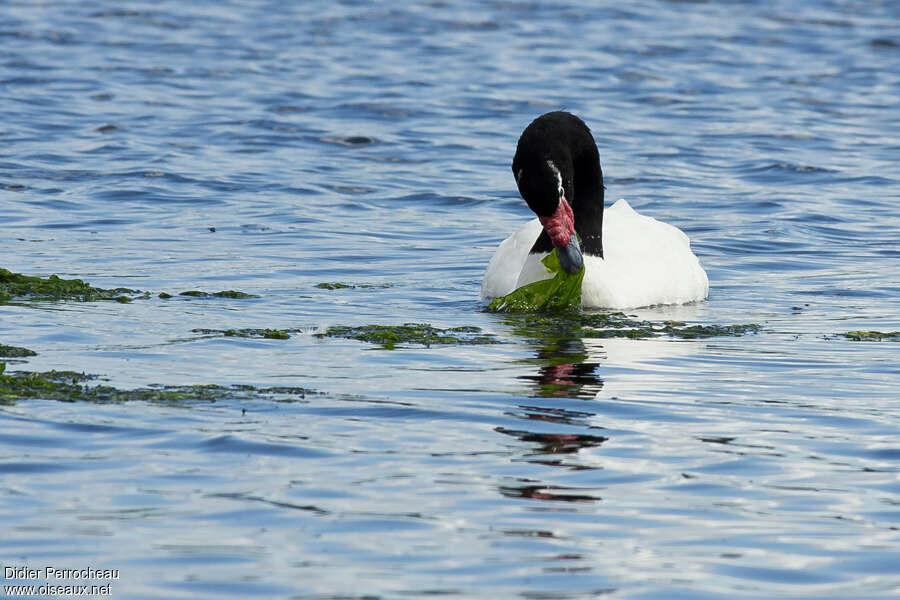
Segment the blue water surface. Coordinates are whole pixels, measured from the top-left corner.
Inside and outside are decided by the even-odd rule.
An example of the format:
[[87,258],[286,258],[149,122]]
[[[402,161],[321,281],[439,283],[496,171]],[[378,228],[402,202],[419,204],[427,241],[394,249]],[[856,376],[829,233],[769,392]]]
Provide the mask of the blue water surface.
[[[31,348],[38,356],[7,362],[8,371],[84,370],[119,388],[199,384],[303,387],[279,398],[244,394],[208,402],[95,404],[32,400],[0,407],[0,559],[3,567],[119,569],[119,579],[80,582],[109,586],[115,599],[520,597],[525,599],[898,598],[900,591],[900,344],[852,341],[839,334],[855,330],[900,331],[900,3],[879,0],[557,2],[251,2],[211,0],[106,3],[20,0],[0,4],[0,267],[28,275],[78,277],[98,286],[148,289],[153,297],[132,302],[13,302],[0,306],[0,343]],[[517,193],[509,165],[521,130],[540,113],[563,108],[590,124],[603,162],[608,202],[624,196],[637,210],[683,228],[711,279],[710,297],[700,304],[630,311],[642,319],[708,324],[760,323],[760,334],[703,339],[533,339],[506,316],[486,313],[478,296],[482,273],[497,243],[531,216]],[[361,341],[315,337],[325,326],[406,323],[480,327],[501,343],[482,346],[403,346],[389,351]],[[197,329],[273,328],[298,330],[288,340],[206,336]],[[253,299],[156,298],[159,292],[233,290],[256,294]],[[12,574],[3,585],[65,583]]]

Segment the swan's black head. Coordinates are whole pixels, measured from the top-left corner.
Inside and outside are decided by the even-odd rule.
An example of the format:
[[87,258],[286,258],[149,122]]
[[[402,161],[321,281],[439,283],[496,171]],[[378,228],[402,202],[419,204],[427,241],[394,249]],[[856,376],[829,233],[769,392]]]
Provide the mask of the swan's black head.
[[[544,229],[531,252],[548,252],[556,246],[561,265],[570,273],[579,270],[583,264],[582,252],[602,257],[602,239],[603,183],[597,148],[589,129],[578,117],[566,112],[557,111],[540,116],[525,129],[519,140],[512,167],[521,196],[541,220]],[[580,247],[572,232],[582,239]]]

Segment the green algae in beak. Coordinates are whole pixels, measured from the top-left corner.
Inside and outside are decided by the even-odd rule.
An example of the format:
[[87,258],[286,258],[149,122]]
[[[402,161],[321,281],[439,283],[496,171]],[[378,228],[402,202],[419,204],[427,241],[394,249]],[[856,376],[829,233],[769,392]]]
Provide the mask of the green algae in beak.
[[574,273],[567,273],[560,264],[556,248],[541,261],[550,273],[554,275],[552,278],[531,283],[517,289],[505,296],[493,299],[487,310],[493,312],[521,313],[545,311],[579,309],[581,305],[582,282],[585,270],[583,264],[580,270]]

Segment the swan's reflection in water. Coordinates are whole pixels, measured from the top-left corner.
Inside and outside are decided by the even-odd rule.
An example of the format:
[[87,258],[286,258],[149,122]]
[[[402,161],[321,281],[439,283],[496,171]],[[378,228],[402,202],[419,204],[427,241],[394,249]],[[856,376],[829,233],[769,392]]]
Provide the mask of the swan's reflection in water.
[[531,381],[535,384],[533,393],[535,397],[564,397],[590,399],[594,399],[603,387],[603,381],[596,375],[600,364],[605,357],[605,350],[594,340],[589,340],[594,347],[589,351],[582,339],[574,339],[550,343],[543,346],[537,352],[536,357],[528,362],[538,365],[537,374],[521,375],[521,379]]
[[[603,388],[603,381],[596,374],[606,353],[599,344],[593,343],[590,348],[580,338],[546,342],[537,348],[535,357],[526,361],[536,367],[535,374],[521,375],[520,379],[530,382],[532,399],[570,399],[579,402],[579,406],[572,406],[571,402],[559,403],[531,402],[518,405],[517,410],[507,413],[524,421],[522,428],[497,427],[495,431],[528,443],[529,450],[513,460],[569,469],[587,469],[596,468],[578,462],[578,453],[583,448],[599,446],[609,438],[594,432],[597,428],[588,422],[595,414],[585,402],[583,410],[580,403],[594,399]],[[520,479],[499,487],[499,492],[505,496],[550,501],[587,502],[600,500],[591,490],[527,479]]]
[[602,498],[598,496],[577,493],[577,491],[565,486],[541,485],[523,485],[521,486],[501,486],[499,490],[501,494],[507,497],[524,498],[536,500],[564,501],[569,502],[589,502],[598,501]]
[[[604,415],[597,413],[601,406],[593,402],[603,392],[604,381],[600,376],[601,370],[619,366],[633,367],[690,352],[690,345],[666,339],[640,340],[613,338],[564,338],[535,341],[533,358],[525,359],[526,363],[534,366],[533,372],[519,377],[529,383],[529,398],[507,414],[523,421],[521,427],[496,427],[498,433],[516,438],[525,443],[523,450],[511,460],[572,471],[584,471],[577,479],[586,485],[576,487],[553,481],[561,476],[569,484],[573,478],[560,471],[547,472],[545,477],[538,478],[531,476],[504,482],[498,489],[503,496],[545,501],[583,502],[602,500],[598,491],[604,478],[589,474],[603,469],[601,452],[589,452],[589,459],[580,451],[590,448],[597,448],[609,440],[608,430],[602,426]],[[659,373],[647,372],[650,379],[661,377]]]

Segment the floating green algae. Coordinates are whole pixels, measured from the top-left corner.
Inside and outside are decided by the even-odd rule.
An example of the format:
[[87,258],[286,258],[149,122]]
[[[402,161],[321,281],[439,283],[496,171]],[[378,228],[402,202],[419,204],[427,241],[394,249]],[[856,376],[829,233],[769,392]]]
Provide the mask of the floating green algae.
[[[565,312],[550,314],[511,314],[504,317],[503,322],[518,336],[541,341],[586,338],[614,338],[646,339],[665,336],[686,339],[696,339],[727,336],[740,336],[761,331],[761,326],[757,324],[712,325],[688,324],[676,321],[655,322],[635,319],[623,313],[586,313]],[[443,329],[427,324],[408,323],[401,325],[333,326],[312,335],[321,338],[329,337],[353,339],[377,344],[386,349],[394,349],[400,344],[415,344],[427,346],[446,344],[462,344],[473,345],[501,343],[494,335],[483,333],[480,327],[468,326]]]
[[0,361],[0,404],[11,404],[20,400],[39,399],[78,402],[82,401],[100,403],[136,401],[158,402],[162,403],[211,402],[228,399],[270,398],[280,401],[294,401],[319,392],[304,388],[283,386],[262,388],[246,385],[219,386],[215,385],[155,386],[124,390],[109,385],[91,384],[99,376],[67,371],[31,372],[18,372],[4,373],[6,364]]
[[223,290],[225,291],[214,292],[212,296],[220,298],[241,299],[259,298],[260,296],[239,291],[233,290]]
[[426,324],[407,323],[403,325],[334,326],[313,335],[320,338],[332,337],[353,339],[377,344],[386,349],[394,349],[399,344],[417,344],[426,346],[446,344],[457,345],[476,345],[497,343],[496,338],[490,334],[484,334],[479,327],[466,326],[443,329]]
[[853,341],[900,341],[900,331],[890,332],[884,332],[872,330],[868,331],[862,330],[852,331],[841,334],[844,337]]
[[253,333],[267,339],[290,339],[290,334],[283,330],[271,329],[265,329],[254,331]]
[[64,279],[54,275],[44,278],[24,275],[12,272],[6,269],[0,268],[0,303],[16,300],[72,300],[86,302],[90,301],[111,300],[122,302],[131,302],[131,296],[143,294],[140,290],[125,288],[106,289],[95,287],[79,279]]
[[664,335],[686,339],[692,339],[718,337],[738,337],[750,333],[758,333],[761,329],[760,324],[743,324],[721,325],[714,324],[706,325],[686,325],[682,323],[674,322],[664,322],[663,327],[653,330],[656,335]]
[[341,282],[322,282],[315,285],[316,288],[328,290],[351,289],[361,288],[364,289],[371,289],[388,288],[393,287],[393,284],[388,283],[384,284],[349,284]]
[[577,309],[581,307],[581,299],[582,283],[585,270],[583,266],[577,273],[571,274],[562,269],[557,256],[557,250],[555,249],[541,261],[554,277],[525,285],[502,297],[496,298],[489,304],[487,310],[493,312],[521,313]]
[[636,319],[621,312],[601,313],[586,313],[568,312],[554,315],[528,314],[510,315],[504,319],[517,335],[533,339],[617,338],[644,339],[667,336],[684,339],[693,339],[728,336],[740,336],[750,333],[758,333],[761,329],[760,324],[705,325],[695,324],[689,325],[679,321],[666,321],[658,322]]
[[[236,299],[259,298],[259,296],[243,292],[232,290],[228,290],[211,293],[197,290],[189,290],[180,293],[179,295],[200,298],[209,298],[214,297]],[[166,294],[166,297],[171,297],[170,295]],[[163,297],[161,293],[159,297]]]
[[194,333],[198,333],[206,335],[219,335],[227,337],[259,338],[274,339],[288,339],[291,337],[289,331],[297,331],[295,330],[269,329],[257,329],[253,328],[220,330],[200,328],[190,330]]
[[52,371],[44,373],[20,372],[6,374],[6,362],[0,362],[0,402],[9,404],[12,400],[31,398],[64,399],[74,393],[81,393],[83,382],[92,378],[88,375],[65,371]]
[[330,290],[341,289],[351,289],[357,286],[336,282],[323,282],[321,283],[317,283],[315,287],[322,289]]
[[36,356],[37,353],[29,349],[22,347],[11,346],[0,344],[0,357],[7,358],[21,358],[25,357]]
[[[15,300],[72,300],[85,302],[107,300],[123,303],[129,303],[136,299],[150,299],[150,293],[122,287],[109,289],[96,287],[79,279],[64,279],[54,275],[45,278],[23,275],[0,268],[0,304]],[[218,298],[239,299],[258,298],[259,296],[235,290],[226,290],[212,293],[190,289],[178,295],[201,298]],[[162,299],[172,298],[171,294],[162,292],[157,295]]]

